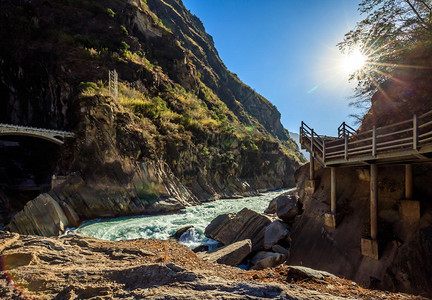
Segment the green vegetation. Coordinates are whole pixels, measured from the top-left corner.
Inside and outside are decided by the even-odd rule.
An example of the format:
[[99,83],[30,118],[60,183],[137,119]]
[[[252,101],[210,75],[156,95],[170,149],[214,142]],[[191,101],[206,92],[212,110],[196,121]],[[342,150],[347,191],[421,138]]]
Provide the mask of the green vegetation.
[[120,26],[122,32],[127,36],[128,34],[129,36],[129,33],[125,26],[123,25]]
[[106,11],[109,17],[114,18],[115,17],[115,13],[112,9],[108,8],[107,7]]

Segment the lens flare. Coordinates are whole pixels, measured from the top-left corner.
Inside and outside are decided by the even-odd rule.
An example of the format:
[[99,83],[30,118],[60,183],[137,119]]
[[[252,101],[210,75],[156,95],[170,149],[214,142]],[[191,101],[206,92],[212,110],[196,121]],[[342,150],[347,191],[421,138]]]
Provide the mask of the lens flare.
[[359,50],[358,49],[346,55],[345,56],[342,61],[342,67],[343,71],[347,74],[351,74],[355,72],[356,71],[361,70],[365,65],[367,61],[368,57]]

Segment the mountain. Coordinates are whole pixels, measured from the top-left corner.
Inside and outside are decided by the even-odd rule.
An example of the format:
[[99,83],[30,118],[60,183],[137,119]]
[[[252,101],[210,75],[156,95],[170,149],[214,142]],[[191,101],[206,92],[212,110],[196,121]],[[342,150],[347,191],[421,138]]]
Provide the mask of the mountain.
[[[27,221],[30,209],[41,208],[39,215],[44,217],[48,233],[59,234],[67,226],[89,218],[167,212],[219,198],[255,194],[261,191],[294,186],[293,172],[305,161],[296,145],[280,122],[280,114],[274,105],[239,80],[237,76],[229,71],[220,59],[211,36],[207,34],[201,21],[187,10],[180,0],[107,0],[51,0],[19,1],[5,0],[0,3],[0,123],[73,131],[76,138],[66,140],[65,146],[58,147],[43,140],[26,137],[10,137],[6,140],[19,143],[19,149],[0,147],[1,164],[0,168],[2,193],[0,211],[8,211],[2,222],[8,222],[14,216],[9,228],[26,233],[37,232],[38,228]],[[109,87],[108,73],[115,70],[119,80]]]

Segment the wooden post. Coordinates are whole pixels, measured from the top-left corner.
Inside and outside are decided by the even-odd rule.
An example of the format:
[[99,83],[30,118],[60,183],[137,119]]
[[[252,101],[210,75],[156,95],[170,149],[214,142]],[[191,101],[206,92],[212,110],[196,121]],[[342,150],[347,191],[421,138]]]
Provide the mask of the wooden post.
[[344,139],[345,137],[345,160],[348,160],[348,135],[345,134]]
[[336,214],[336,198],[337,188],[336,171],[336,167],[331,167],[331,212],[332,214]]
[[310,154],[310,180],[314,180],[315,179],[314,164],[314,156],[312,152]]
[[416,150],[417,150],[418,142],[418,133],[417,116],[415,115],[413,115],[413,149]]
[[406,164],[405,167],[405,199],[408,200],[412,200],[413,196],[413,169],[412,164]]
[[326,160],[326,141],[324,137],[323,139],[323,160],[324,164]]
[[373,126],[372,137],[372,156],[376,157],[376,128],[377,127]]
[[312,128],[311,133],[311,154],[314,154],[313,148],[314,146],[314,131]]
[[376,240],[378,235],[378,221],[378,214],[378,168],[376,164],[371,164],[370,169],[370,210],[371,232],[371,236],[372,240]]

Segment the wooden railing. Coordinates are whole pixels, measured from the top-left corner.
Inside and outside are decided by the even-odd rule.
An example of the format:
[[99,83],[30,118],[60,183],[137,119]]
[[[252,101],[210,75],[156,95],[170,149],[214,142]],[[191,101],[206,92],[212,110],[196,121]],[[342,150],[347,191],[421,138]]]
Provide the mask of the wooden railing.
[[343,159],[347,161],[351,158],[362,156],[369,156],[375,157],[380,154],[394,151],[409,150],[418,150],[419,148],[432,143],[432,110],[418,117],[415,114],[411,119],[385,126],[376,128],[374,127],[369,131],[358,132],[344,122],[338,129],[338,138],[317,135],[315,131],[303,122],[301,123],[300,132],[300,142],[303,148],[312,153],[313,157],[323,165],[331,161]]

